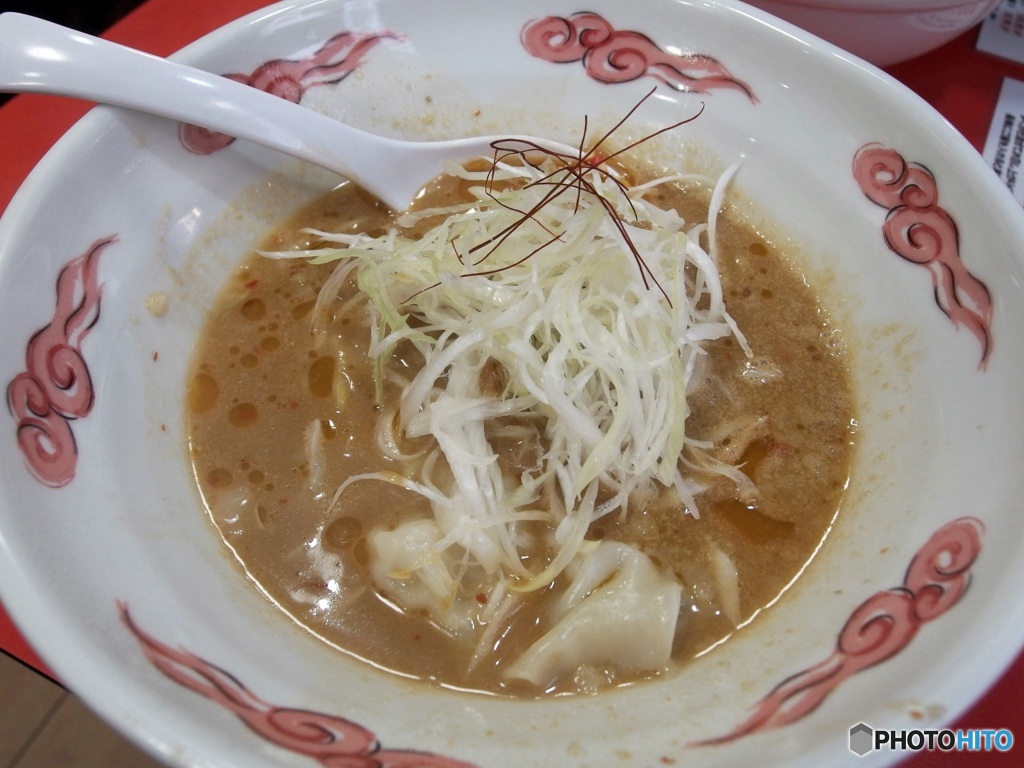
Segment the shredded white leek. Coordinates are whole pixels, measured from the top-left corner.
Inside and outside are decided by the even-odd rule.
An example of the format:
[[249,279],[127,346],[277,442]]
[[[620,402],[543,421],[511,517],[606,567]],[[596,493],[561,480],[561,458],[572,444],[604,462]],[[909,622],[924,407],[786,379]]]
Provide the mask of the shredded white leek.
[[[317,233],[330,246],[301,256],[340,263],[316,308],[321,317],[352,269],[371,312],[371,354],[382,368],[400,341],[409,341],[423,357],[423,367],[405,387],[397,413],[386,409],[383,441],[393,446],[392,423],[408,437],[432,435],[438,446],[416,481],[385,473],[350,478],[346,484],[372,478],[398,484],[428,499],[443,536],[437,547],[459,544],[477,566],[510,580],[514,591],[547,585],[577,555],[591,521],[612,511],[626,511],[631,495],[673,486],[693,516],[696,487],[683,473],[688,393],[694,385],[707,342],[731,334],[747,346],[725,307],[716,262],[717,215],[732,169],[715,186],[707,224],[689,228],[674,210],[662,210],[640,196],[659,180],[628,192],[598,169],[586,171],[594,192],[567,188],[566,181],[547,182],[559,170],[556,161],[494,168],[500,192],[482,174],[453,166],[448,171],[473,182],[471,203],[400,216],[397,224],[408,227],[430,216],[444,219],[421,237],[407,237],[398,226],[381,238]],[[539,424],[543,454],[534,466],[513,479],[502,470],[489,433],[495,419],[509,416]],[[520,525],[525,520],[547,521],[554,553],[543,567],[525,563]],[[481,371],[496,364],[503,375],[504,390],[490,394],[481,387]],[[436,474],[443,458],[447,473]]]

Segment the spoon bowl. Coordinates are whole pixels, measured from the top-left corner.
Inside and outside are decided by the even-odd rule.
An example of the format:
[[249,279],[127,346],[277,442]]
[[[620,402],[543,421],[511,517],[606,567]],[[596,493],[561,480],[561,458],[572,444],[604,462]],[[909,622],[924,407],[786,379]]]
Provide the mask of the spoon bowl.
[[483,136],[427,142],[397,140],[365,132],[287,100],[226,78],[113,43],[34,17],[17,13],[0,13],[0,92],[29,92],[72,97],[158,115],[266,146],[331,170],[361,185],[393,209],[403,210],[427,181],[441,173],[446,162],[493,155],[497,146],[522,149],[536,148],[578,160],[579,150],[557,142],[527,136]]

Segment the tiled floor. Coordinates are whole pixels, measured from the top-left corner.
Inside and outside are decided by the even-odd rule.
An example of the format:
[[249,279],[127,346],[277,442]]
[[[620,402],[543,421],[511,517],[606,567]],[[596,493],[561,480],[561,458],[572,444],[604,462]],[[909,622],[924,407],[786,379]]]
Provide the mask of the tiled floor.
[[0,768],[157,768],[160,764],[128,742],[92,714],[77,698],[49,680],[0,652]]

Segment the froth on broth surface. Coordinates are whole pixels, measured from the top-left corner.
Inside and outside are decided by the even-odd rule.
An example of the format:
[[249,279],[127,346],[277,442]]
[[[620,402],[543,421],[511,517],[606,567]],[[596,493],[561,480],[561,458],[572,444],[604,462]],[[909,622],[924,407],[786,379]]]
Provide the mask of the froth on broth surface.
[[[375,589],[368,573],[367,532],[431,514],[425,499],[386,483],[354,483],[335,502],[334,489],[355,473],[407,470],[378,451],[374,437],[377,421],[373,363],[366,354],[370,333],[358,308],[335,312],[328,344],[316,346],[309,321],[320,287],[335,265],[314,266],[303,260],[269,260],[253,253],[229,280],[198,344],[187,401],[190,446],[196,479],[215,525],[252,580],[295,621],[334,646],[382,668],[454,688],[508,695],[536,696],[542,692],[524,682],[503,679],[500,671],[542,633],[546,604],[563,584],[564,576],[527,600],[493,641],[494,651],[482,662],[473,659],[474,643],[454,639],[423,615],[408,615]],[[723,640],[781,594],[811,558],[834,522],[847,480],[852,449],[852,402],[849,380],[835,333],[812,293],[769,242],[728,215],[720,221],[721,271],[727,306],[754,351],[750,359],[731,337],[710,344],[708,377],[691,397],[687,433],[715,443],[714,455],[743,469],[757,485],[757,498],[737,499],[734,486],[713,485],[700,498],[699,520],[657,500],[596,521],[587,536],[632,544],[683,585],[683,608],[672,653],[675,668]],[[355,185],[347,184],[321,198],[274,231],[263,244],[263,250],[308,249],[320,242],[303,230],[382,233],[389,225],[388,211]],[[675,207],[688,221],[705,218],[706,195],[674,189],[660,192],[659,207]],[[723,554],[736,565],[739,606],[723,606],[717,596],[716,558]],[[569,693],[633,682],[611,670],[587,670],[589,677],[558,685],[552,692]],[[531,449],[510,439],[503,447],[506,462],[514,463]],[[400,345],[393,366],[416,368],[415,354]],[[457,193],[443,185],[431,191],[435,202]],[[321,446],[328,460],[310,462],[310,445]],[[399,396],[397,384],[386,382],[385,399]],[[340,289],[343,298],[358,292],[352,280]]]

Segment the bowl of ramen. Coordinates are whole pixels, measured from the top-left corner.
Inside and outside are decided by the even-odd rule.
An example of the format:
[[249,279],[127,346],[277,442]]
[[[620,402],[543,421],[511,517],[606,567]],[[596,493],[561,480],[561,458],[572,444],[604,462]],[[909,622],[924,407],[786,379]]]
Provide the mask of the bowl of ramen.
[[799,26],[878,66],[888,66],[917,57],[941,46],[977,25],[999,4],[998,0],[754,0],[752,4]]
[[[1024,368],[1023,216],[977,154],[938,114],[883,74],[775,18],[735,3],[570,4],[327,0],[274,5],[200,40],[175,56],[374,132],[405,139],[534,134],[580,148],[562,153],[498,140],[492,154],[449,168],[403,211],[391,211],[350,180],[198,127],[101,107],[63,138],[26,182],[0,223],[0,309],[9,339],[1,357],[8,407],[0,468],[0,590],[6,607],[56,674],[109,721],[170,765],[281,766],[822,765],[861,749],[869,729],[942,731],[999,675],[1021,647],[1024,606],[1014,597],[1023,571],[1018,376]],[[903,755],[879,748],[879,765]]]

